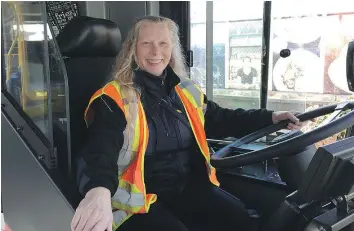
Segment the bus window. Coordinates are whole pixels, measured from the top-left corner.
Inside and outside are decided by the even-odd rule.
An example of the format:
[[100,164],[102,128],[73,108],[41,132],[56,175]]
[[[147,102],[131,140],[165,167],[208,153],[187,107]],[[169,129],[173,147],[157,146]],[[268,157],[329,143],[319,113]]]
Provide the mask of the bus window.
[[[270,12],[263,11],[265,3],[261,2],[244,3],[225,1],[214,1],[213,6],[213,87],[213,99],[223,107],[252,109],[260,107],[260,85],[261,81],[263,34],[263,16],[271,17],[269,63],[262,65],[269,65],[267,108],[276,111],[289,111],[304,112],[322,106],[339,102],[354,100],[354,93],[350,91],[347,86],[345,60],[348,43],[354,39],[354,34],[352,28],[354,24],[354,3],[350,2],[339,4],[332,2],[321,4],[316,3],[298,4],[298,1],[272,2]],[[206,92],[206,19],[211,16],[207,14],[205,2],[191,1],[191,48],[194,53],[194,65],[191,69],[191,77]],[[283,59],[279,52],[284,49],[290,49],[291,55]],[[325,118],[320,118],[317,122],[305,129],[312,129],[320,124]]]
[[[346,56],[349,42],[354,40],[354,34],[352,28],[354,24],[354,5],[351,1],[343,4],[337,4],[334,2],[330,2],[319,5],[315,3],[309,3],[304,7],[296,1],[286,2],[272,2],[272,20],[270,44],[271,54],[270,53],[268,96],[268,108],[275,110],[290,110],[301,112],[307,111],[312,109],[337,102],[352,101],[354,98],[354,93],[349,90],[346,75]],[[310,125],[304,130],[310,130],[318,126],[324,121],[325,117],[317,119],[317,122]],[[290,49],[291,55],[286,58],[281,58],[279,54],[281,49]],[[343,132],[327,139],[328,142],[332,142],[344,136]],[[327,142],[322,142],[321,145],[325,144]]]
[[[226,1],[217,1],[213,3],[213,75],[213,100],[222,106],[230,108],[260,108],[260,89],[262,46],[263,18],[263,2],[251,3],[242,3]],[[205,90],[206,84],[206,2],[191,1],[191,48],[194,54],[194,65],[191,69],[191,78]]]

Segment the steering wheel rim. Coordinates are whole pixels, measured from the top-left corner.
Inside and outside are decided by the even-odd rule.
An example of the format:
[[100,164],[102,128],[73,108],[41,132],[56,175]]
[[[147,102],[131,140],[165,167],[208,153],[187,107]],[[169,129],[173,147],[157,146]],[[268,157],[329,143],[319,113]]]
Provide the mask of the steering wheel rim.
[[214,153],[211,157],[211,165],[217,168],[239,167],[255,163],[277,157],[287,156],[287,153],[293,153],[301,151],[303,148],[322,140],[342,131],[347,128],[354,126],[354,102],[345,102],[347,103],[334,104],[318,108],[304,113],[297,116],[300,121],[306,121],[331,113],[337,110],[345,110],[349,109],[353,111],[323,126],[317,128],[311,131],[292,138],[269,146],[263,149],[249,152],[234,156],[226,157],[234,148],[254,141],[260,138],[284,128],[286,128],[290,120],[281,121],[281,122],[267,127],[246,136],[226,146]]

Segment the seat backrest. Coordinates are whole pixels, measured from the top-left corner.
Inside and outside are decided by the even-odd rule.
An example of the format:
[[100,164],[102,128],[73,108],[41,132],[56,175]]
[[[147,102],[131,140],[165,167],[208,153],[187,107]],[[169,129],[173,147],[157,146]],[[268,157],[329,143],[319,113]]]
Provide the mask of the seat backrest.
[[105,19],[101,19],[83,16],[73,18],[58,35],[56,38],[60,51],[64,59],[68,78],[69,96],[70,120],[71,148],[72,158],[75,158],[75,155],[81,147],[86,138],[86,126],[84,120],[84,111],[92,95],[109,80],[113,66],[121,45],[121,34],[117,25],[113,22]]

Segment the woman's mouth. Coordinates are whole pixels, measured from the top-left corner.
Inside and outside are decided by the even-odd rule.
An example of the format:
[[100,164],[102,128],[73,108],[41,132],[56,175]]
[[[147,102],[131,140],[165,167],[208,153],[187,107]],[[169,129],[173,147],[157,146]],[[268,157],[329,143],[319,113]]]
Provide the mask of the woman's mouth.
[[149,64],[156,65],[161,63],[162,61],[162,59],[147,59],[147,61]]

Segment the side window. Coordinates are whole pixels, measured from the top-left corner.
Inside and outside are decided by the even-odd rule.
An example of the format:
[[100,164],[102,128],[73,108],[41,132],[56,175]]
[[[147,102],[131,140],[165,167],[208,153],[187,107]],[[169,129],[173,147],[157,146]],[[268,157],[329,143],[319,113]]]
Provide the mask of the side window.
[[[354,40],[353,26],[354,24],[354,3],[348,2],[341,4],[330,2],[324,4],[319,7],[318,4],[310,4],[305,7],[300,6],[297,1],[290,1],[288,2],[272,2],[272,12],[271,39],[270,49],[271,51],[269,69],[268,108],[275,110],[290,110],[301,112],[309,111],[315,108],[335,103],[350,101],[354,101],[354,93],[348,90],[346,74],[346,56],[349,42]],[[321,125],[325,120],[326,116],[311,124],[303,130],[310,130]],[[345,131],[328,138],[324,143],[331,142],[344,137]],[[281,49],[290,49],[291,55],[286,58],[282,58],[279,54]]]
[[[349,12],[354,12],[354,4],[350,2],[342,3],[344,4],[327,3],[320,7],[316,4],[309,4],[306,8],[300,7],[296,1],[291,1],[286,3],[276,2],[272,2],[272,21],[271,46],[269,82],[268,107],[277,110],[281,110],[287,107],[300,112],[303,112],[317,106],[321,106],[338,102],[353,100],[354,94],[349,91],[346,79],[346,73],[345,60],[349,42],[354,40],[354,34],[352,28],[354,24],[354,13],[346,13]],[[281,58],[279,54],[281,49],[290,49],[291,55],[286,58]],[[287,9],[293,9],[288,12]]]
[[11,96],[13,100],[27,115],[35,125],[34,129],[40,131],[46,137],[50,144],[50,148],[53,156],[53,166],[57,167],[57,156],[61,156],[58,163],[63,162],[64,166],[70,163],[70,143],[67,142],[70,133],[66,100],[68,96],[67,79],[64,63],[52,34],[52,30],[49,26],[45,2],[18,2],[1,2],[2,16],[2,50],[4,59],[3,66],[5,89]]
[[[2,7],[2,40],[4,52],[5,64],[6,88],[16,102],[20,105],[24,112],[28,115],[47,138],[51,132],[49,128],[48,103],[47,97],[49,93],[46,91],[47,81],[44,65],[45,60],[44,45],[44,27],[42,17],[42,11],[41,4],[29,2],[1,2]],[[31,19],[25,15],[31,15]]]

